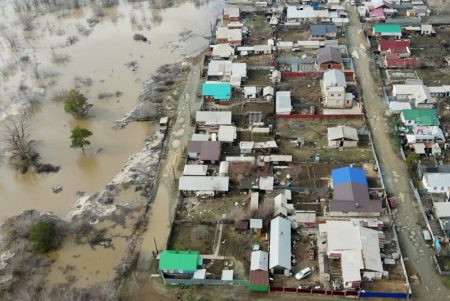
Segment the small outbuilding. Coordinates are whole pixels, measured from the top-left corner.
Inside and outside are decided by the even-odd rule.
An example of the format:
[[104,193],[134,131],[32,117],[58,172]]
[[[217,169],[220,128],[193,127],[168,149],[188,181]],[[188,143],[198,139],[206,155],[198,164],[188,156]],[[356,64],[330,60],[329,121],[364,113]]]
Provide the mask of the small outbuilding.
[[330,148],[349,147],[357,147],[359,139],[358,137],[357,130],[354,128],[346,126],[339,126],[333,127],[328,128],[328,145]]

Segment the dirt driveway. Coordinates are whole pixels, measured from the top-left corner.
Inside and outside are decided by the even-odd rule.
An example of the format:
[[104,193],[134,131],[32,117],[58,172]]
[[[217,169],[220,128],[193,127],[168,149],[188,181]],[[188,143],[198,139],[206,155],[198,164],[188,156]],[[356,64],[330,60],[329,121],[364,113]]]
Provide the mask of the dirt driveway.
[[435,265],[432,258],[433,250],[423,240],[420,234],[422,228],[417,224],[420,217],[419,210],[409,183],[409,178],[406,166],[400,157],[399,152],[390,134],[390,123],[385,115],[387,108],[381,97],[377,93],[379,78],[374,78],[370,71],[370,56],[368,52],[367,40],[361,30],[362,26],[360,22],[355,9],[349,7],[350,17],[351,17],[347,35],[349,39],[349,50],[353,57],[358,77],[363,93],[367,117],[369,122],[376,152],[380,162],[383,179],[388,191],[399,198],[399,211],[394,217],[398,232],[400,246],[404,257],[412,262],[421,279],[421,283],[413,283],[413,292],[416,300],[445,300],[450,299],[450,291],[444,287],[439,276],[435,270]]

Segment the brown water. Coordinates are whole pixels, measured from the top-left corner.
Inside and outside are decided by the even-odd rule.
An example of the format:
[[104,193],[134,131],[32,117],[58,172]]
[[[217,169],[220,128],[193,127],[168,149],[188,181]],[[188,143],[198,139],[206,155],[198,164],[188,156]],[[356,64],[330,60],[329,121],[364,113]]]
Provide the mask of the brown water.
[[[134,7],[128,4],[122,3],[115,9],[108,10],[105,18],[93,28],[93,32],[87,37],[78,34],[75,23],[86,24],[85,19],[93,14],[89,8],[59,19],[52,15],[46,15],[38,18],[36,22],[40,26],[23,45],[30,48],[21,51],[32,54],[40,69],[57,71],[59,75],[54,78],[56,85],[50,88],[46,95],[51,95],[55,90],[73,88],[76,84],[74,77],[88,78],[92,79],[92,86],[80,85],[80,89],[94,105],[89,118],[83,121],[77,121],[64,112],[62,104],[54,103],[46,99],[35,110],[30,121],[32,137],[39,141],[38,150],[42,157],[42,162],[61,165],[62,169],[56,174],[19,174],[5,164],[0,165],[0,222],[7,217],[28,209],[36,209],[53,212],[61,216],[66,216],[76,198],[76,192],[83,191],[89,194],[103,189],[126,161],[128,157],[143,146],[143,139],[153,125],[148,123],[129,124],[124,130],[114,130],[112,126],[114,120],[118,119],[135,105],[143,81],[160,65],[181,60],[185,56],[202,50],[208,43],[202,36],[209,35],[211,21],[220,8],[216,1],[197,7],[192,3],[183,3],[176,7],[158,10],[149,9],[147,1]],[[12,97],[20,81],[30,85],[40,84],[30,77],[30,67],[1,82],[0,96],[4,99]],[[80,150],[70,148],[70,130],[77,125],[88,128],[94,133],[85,154]],[[135,42],[132,38],[137,26],[131,24],[130,19],[133,14],[141,24],[148,24],[152,28],[140,30],[152,43]],[[50,61],[52,47],[56,52],[70,55],[70,62],[64,65],[54,65]],[[98,93],[122,91],[122,96],[101,100],[97,98]],[[75,45],[64,47],[67,34],[76,34],[80,39]],[[140,67],[134,72],[127,68],[124,64],[132,60],[137,61]],[[195,32],[194,36],[185,40],[180,38],[180,33],[187,30]],[[60,185],[65,188],[61,193],[53,194],[51,188]],[[60,36],[55,33],[55,28],[63,28],[66,34]],[[1,49],[4,58],[8,50]]]

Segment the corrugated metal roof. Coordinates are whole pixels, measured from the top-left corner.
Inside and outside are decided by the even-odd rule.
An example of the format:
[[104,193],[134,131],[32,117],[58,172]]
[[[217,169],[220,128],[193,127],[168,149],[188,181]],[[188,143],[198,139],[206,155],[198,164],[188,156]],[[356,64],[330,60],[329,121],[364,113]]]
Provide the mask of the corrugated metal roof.
[[277,217],[271,220],[270,240],[269,269],[279,267],[291,270],[291,226],[290,221],[281,217]]
[[196,271],[199,260],[199,251],[181,251],[169,250],[165,250],[161,252],[159,262],[159,270],[173,270],[192,271]]
[[337,63],[342,64],[343,62],[342,56],[339,50],[340,49],[338,49],[334,47],[326,46],[324,47],[319,49],[317,59],[319,64],[330,62],[334,62]]
[[183,175],[192,176],[204,176],[206,175],[208,166],[206,165],[185,165],[183,173]]
[[253,251],[251,254],[251,261],[250,270],[259,270],[268,271],[268,263],[269,265],[268,253],[264,251]]
[[367,180],[364,170],[358,168],[350,167],[343,167],[341,168],[333,169],[331,173],[333,187],[338,184],[347,183],[347,182],[351,182],[368,187]]
[[230,83],[204,83],[202,86],[202,96],[211,96],[218,100],[229,100],[231,97],[231,87]]
[[334,24],[314,24],[310,25],[310,34],[313,36],[324,36],[328,33],[336,33],[337,31],[337,26]]
[[216,191],[227,192],[229,189],[229,177],[223,177],[219,176],[215,177],[205,176],[181,176],[179,179],[179,190],[186,191]]
[[360,140],[358,138],[357,129],[346,126],[338,126],[336,127],[332,127],[327,129],[328,135],[328,141],[330,141],[338,139],[348,139],[356,141]]
[[205,123],[205,125],[230,125],[232,121],[232,112],[230,111],[197,111],[196,114],[196,121],[201,123]]

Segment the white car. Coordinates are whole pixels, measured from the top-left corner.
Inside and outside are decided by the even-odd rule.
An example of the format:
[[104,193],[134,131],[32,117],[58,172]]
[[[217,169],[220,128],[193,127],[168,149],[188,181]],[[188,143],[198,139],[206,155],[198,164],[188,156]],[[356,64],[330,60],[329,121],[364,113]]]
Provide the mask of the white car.
[[298,272],[295,276],[296,279],[299,280],[306,278],[311,275],[312,272],[311,268],[307,267],[308,268],[305,268]]

